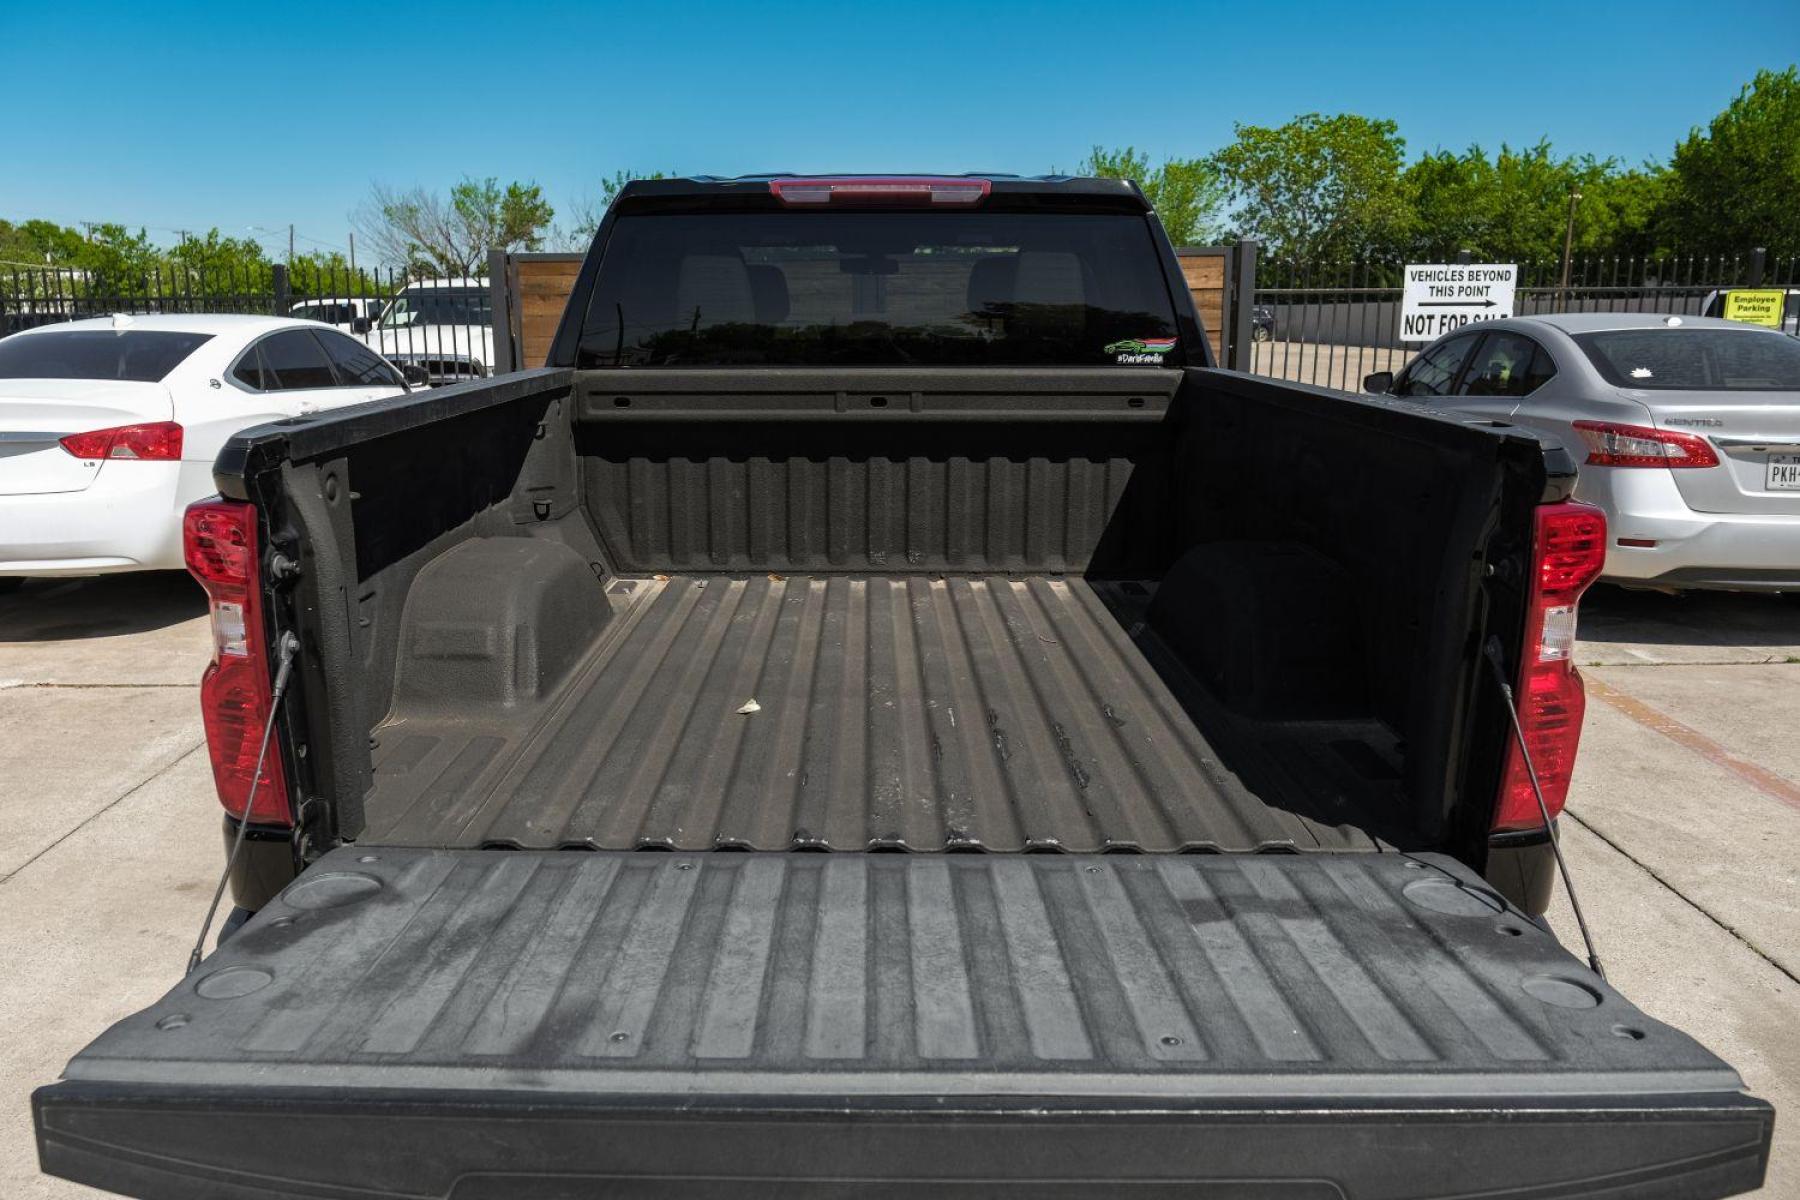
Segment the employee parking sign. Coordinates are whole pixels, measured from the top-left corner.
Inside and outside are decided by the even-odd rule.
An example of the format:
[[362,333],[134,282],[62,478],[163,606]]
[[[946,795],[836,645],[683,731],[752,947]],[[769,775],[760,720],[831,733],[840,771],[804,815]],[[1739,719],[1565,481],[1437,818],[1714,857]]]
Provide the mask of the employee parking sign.
[[1725,293],[1723,313],[1725,319],[1761,325],[1779,329],[1782,324],[1784,302],[1786,293],[1778,289],[1738,289]]

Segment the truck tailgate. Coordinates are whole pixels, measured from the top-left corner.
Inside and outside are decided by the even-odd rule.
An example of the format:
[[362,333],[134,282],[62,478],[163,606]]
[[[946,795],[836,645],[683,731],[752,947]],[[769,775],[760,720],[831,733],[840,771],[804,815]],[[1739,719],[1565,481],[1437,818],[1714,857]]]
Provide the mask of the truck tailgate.
[[1132,856],[538,852],[340,849],[323,859],[157,1004],[111,1027],[33,1098],[42,1165],[48,1172],[138,1197],[370,1197],[803,1196],[1723,1196],[1756,1186],[1765,1166],[1773,1115],[1725,1064],[1686,1036],[1647,1018],[1449,858],[1393,855]]

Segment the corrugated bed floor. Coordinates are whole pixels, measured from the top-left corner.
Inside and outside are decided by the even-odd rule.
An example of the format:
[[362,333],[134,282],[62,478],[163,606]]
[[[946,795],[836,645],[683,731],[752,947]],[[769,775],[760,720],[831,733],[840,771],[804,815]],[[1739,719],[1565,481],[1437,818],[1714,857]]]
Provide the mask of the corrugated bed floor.
[[1248,723],[1217,710],[1137,619],[1154,586],[1051,577],[676,577],[618,582],[633,597],[554,698],[530,709],[448,715],[398,711],[379,729],[365,843],[458,847],[877,848],[1022,850],[1354,848],[1406,843],[1394,740],[1377,723]]
[[1739,1086],[1731,1072],[1689,1038],[1649,1021],[1453,861],[1435,856],[1008,856],[496,853],[348,848],[325,858],[156,1006],[115,1026],[69,1065],[67,1078],[348,1087],[516,1088],[520,1090],[845,1095],[868,1090],[935,1094],[1421,1096],[1454,1091],[1535,1096],[1665,1089],[1677,1069],[1721,1090]]

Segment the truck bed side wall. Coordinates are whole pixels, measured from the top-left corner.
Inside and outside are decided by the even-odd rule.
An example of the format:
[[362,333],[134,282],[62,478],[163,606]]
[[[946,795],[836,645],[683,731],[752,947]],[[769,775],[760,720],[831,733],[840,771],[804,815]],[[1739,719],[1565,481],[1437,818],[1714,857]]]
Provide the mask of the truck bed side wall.
[[[1419,832],[1473,858],[1482,853],[1506,721],[1480,671],[1479,648],[1486,635],[1499,635],[1510,659],[1521,635],[1522,599],[1514,573],[1528,549],[1521,536],[1545,486],[1542,455],[1535,444],[1395,402],[1352,400],[1334,392],[1218,370],[1189,371],[1194,415],[1182,431],[1177,543],[1248,540],[1308,546],[1337,564],[1344,602],[1355,612],[1347,632],[1355,652],[1336,664],[1359,673],[1370,711],[1400,735],[1407,748],[1405,774]],[[1319,618],[1318,607],[1304,596],[1273,596],[1258,622]]]
[[303,744],[307,753],[286,755],[305,795],[326,799],[336,835],[353,838],[362,826],[361,805],[371,779],[368,734],[389,707],[394,685],[401,614],[412,582],[424,566],[470,537],[535,536],[564,540],[598,563],[599,555],[578,502],[566,372],[542,371],[499,381],[417,393],[288,426],[267,426],[228,448],[220,463],[221,492],[257,501],[268,515],[272,544],[298,558],[302,571],[293,590],[275,595],[275,620],[300,631],[305,648],[286,710],[290,747]]

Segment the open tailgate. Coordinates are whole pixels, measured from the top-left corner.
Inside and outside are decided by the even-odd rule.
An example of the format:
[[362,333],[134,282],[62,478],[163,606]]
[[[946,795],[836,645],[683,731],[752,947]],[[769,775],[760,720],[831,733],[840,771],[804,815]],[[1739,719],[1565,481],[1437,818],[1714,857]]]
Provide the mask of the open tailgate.
[[1066,856],[442,851],[347,848],[330,853],[158,1003],[110,1028],[33,1097],[41,1162],[53,1174],[142,1198],[516,1198],[756,1196],[1702,1197],[1735,1194],[1762,1181],[1773,1117],[1727,1065],[1686,1036],[1647,1018],[1452,860],[1433,856]]

